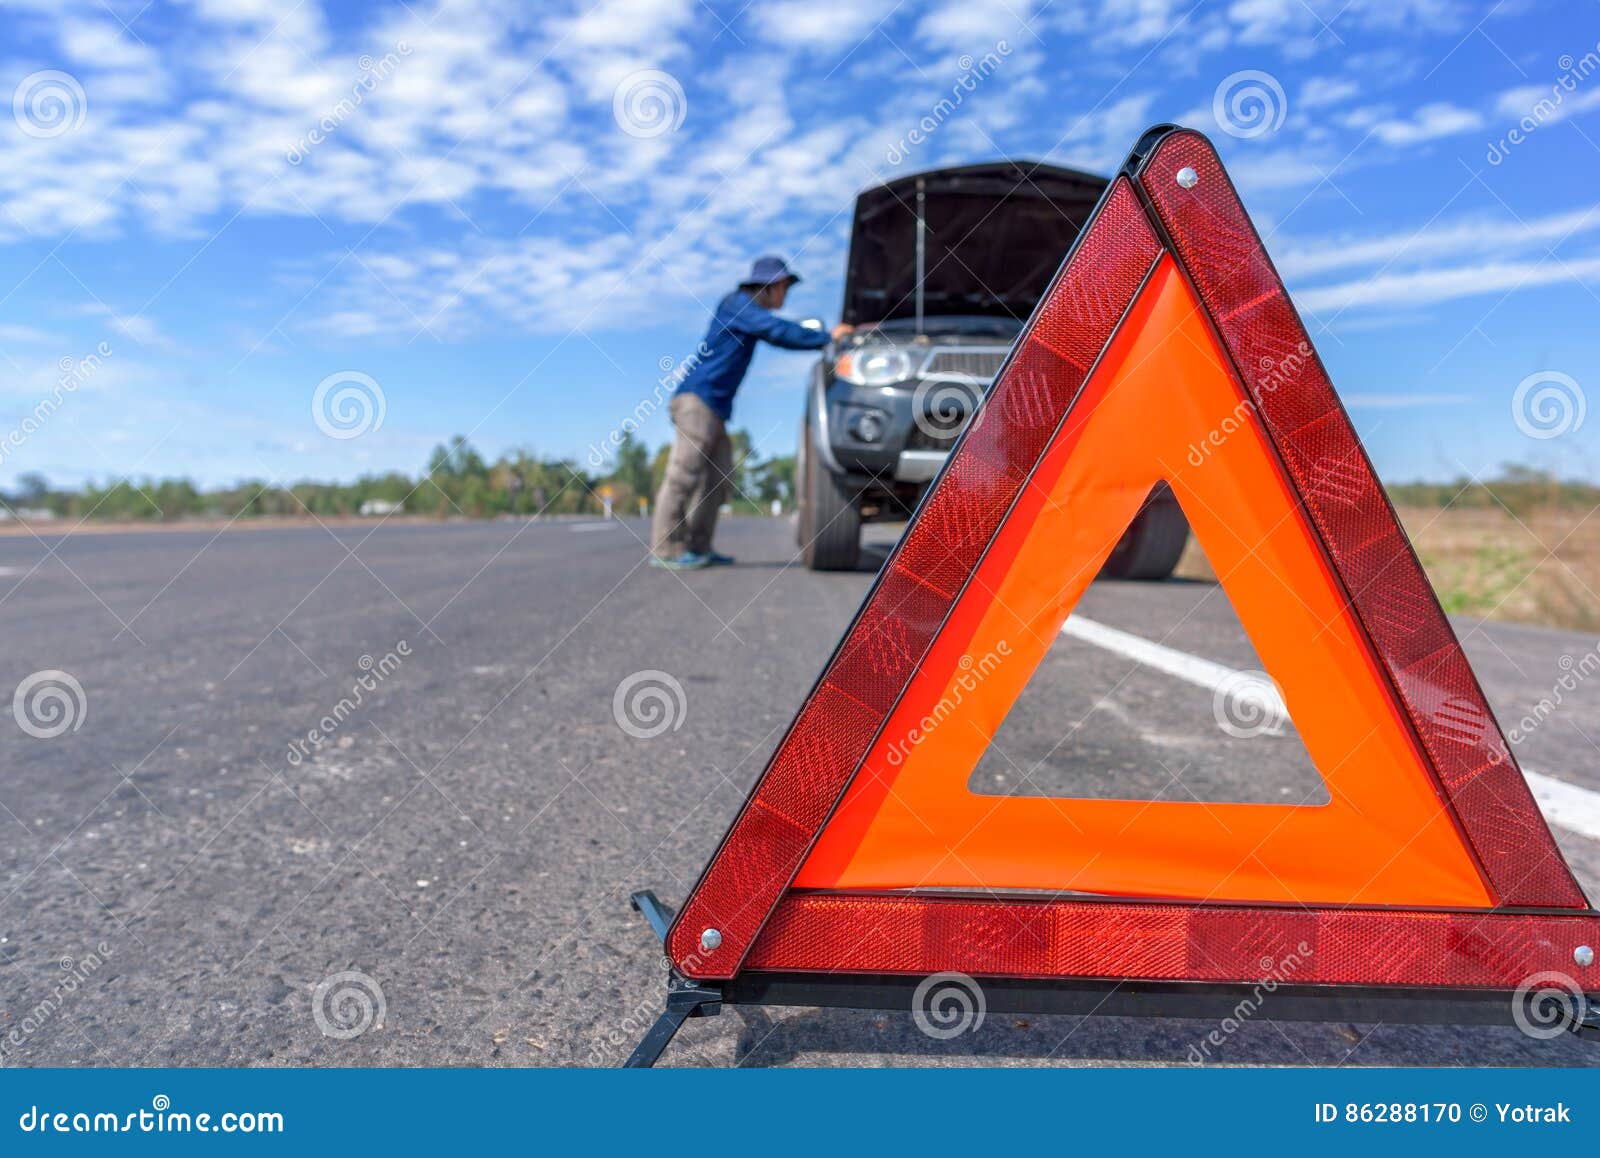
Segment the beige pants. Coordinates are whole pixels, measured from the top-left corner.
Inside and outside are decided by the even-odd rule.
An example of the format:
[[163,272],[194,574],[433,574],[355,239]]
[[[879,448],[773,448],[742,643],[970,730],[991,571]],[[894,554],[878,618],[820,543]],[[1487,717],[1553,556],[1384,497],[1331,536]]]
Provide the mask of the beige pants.
[[656,502],[652,530],[652,551],[660,558],[675,558],[687,551],[699,554],[710,554],[717,515],[728,491],[732,467],[732,448],[724,422],[696,395],[679,393],[669,403],[669,413],[677,433]]

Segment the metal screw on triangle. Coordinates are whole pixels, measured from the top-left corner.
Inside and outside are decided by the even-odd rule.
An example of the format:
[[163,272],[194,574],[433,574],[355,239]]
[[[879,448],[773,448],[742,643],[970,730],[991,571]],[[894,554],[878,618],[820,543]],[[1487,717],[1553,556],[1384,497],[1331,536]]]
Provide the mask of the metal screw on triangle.
[[1594,949],[1590,946],[1586,945],[1579,945],[1574,952],[1574,961],[1580,966],[1586,967],[1592,965],[1595,959]]
[[719,930],[711,927],[703,931],[700,937],[700,945],[703,950],[710,951],[719,948],[722,942],[722,936]]
[[1183,167],[1176,173],[1176,181],[1179,186],[1185,189],[1191,189],[1198,183],[1199,177],[1195,169],[1191,167]]

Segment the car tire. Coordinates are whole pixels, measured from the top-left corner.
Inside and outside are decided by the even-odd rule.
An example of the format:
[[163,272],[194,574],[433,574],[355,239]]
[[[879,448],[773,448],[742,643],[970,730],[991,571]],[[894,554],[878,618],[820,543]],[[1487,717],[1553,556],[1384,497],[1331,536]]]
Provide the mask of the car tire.
[[1109,578],[1135,580],[1160,580],[1168,578],[1176,567],[1187,543],[1189,529],[1186,518],[1167,484],[1162,482],[1152,492],[1103,565],[1101,575]]
[[861,524],[859,497],[846,488],[820,460],[816,450],[814,429],[809,422],[804,429],[801,463],[799,537],[801,558],[808,569],[822,571],[855,569],[859,561]]

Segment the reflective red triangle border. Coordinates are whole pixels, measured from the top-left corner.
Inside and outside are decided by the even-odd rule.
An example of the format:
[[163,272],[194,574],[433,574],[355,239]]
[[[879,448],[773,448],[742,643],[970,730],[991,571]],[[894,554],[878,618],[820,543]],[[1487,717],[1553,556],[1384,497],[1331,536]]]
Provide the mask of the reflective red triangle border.
[[[1299,982],[1513,987],[1537,970],[1565,969],[1587,990],[1600,989],[1600,966],[1576,966],[1573,948],[1596,943],[1600,925],[1562,857],[1304,328],[1212,145],[1193,130],[1162,127],[1147,132],[1071,250],[990,391],[668,933],[667,954],[681,974],[700,980],[728,979],[742,969],[922,973],[951,969],[987,976],[1178,978],[1250,982],[1304,944],[1309,963]],[[860,893],[789,893],[795,875],[1145,280],[1165,252],[1171,254],[1203,305],[1306,511],[1432,767],[1443,799],[1479,866],[1496,909],[1466,912],[1031,898],[984,899]],[[1290,390],[1262,372],[1296,351],[1312,351]],[[720,944],[701,944],[706,929],[718,930]],[[1187,168],[1198,180],[1175,180]]]

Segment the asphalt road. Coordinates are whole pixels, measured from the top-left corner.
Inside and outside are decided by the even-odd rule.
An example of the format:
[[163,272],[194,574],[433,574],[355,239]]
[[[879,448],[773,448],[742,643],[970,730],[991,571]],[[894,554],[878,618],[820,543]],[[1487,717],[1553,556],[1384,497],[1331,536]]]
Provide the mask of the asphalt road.
[[[0,730],[0,1044],[6,1065],[564,1065],[617,1062],[659,1007],[662,975],[650,933],[626,900],[640,886],[680,901],[860,600],[871,575],[813,575],[794,566],[787,521],[728,522],[719,544],[742,558],[737,568],[677,576],[646,569],[641,523],[511,523],[0,538],[0,611],[7,690],[37,671],[67,672],[83,689],[58,702],[75,726],[41,739],[8,719]],[[1062,638],[995,741],[1006,756],[980,764],[973,788],[1007,792],[1012,764],[1036,766],[1035,782],[1053,794],[1160,793],[1180,766],[1184,789],[1206,800],[1281,799],[1319,784],[1292,735],[1238,742],[1218,732],[1208,692],[1101,647]],[[924,1037],[908,1014],[802,1010],[727,1015],[687,1025],[664,1065],[1080,1064],[1183,1063],[1214,1022],[997,1016],[948,1043]],[[1260,1015],[1211,1051],[1222,1063],[1596,1064],[1600,1047],[1568,1038],[1537,1042],[1514,1030],[1277,1023]],[[1252,667],[1250,650],[1219,590],[1209,584],[1096,584],[1080,614],[1231,667]],[[1595,640],[1551,631],[1461,623],[1466,645],[1504,723],[1528,713]],[[1518,749],[1526,763],[1568,783],[1600,791],[1600,680],[1578,688]],[[681,726],[649,739],[626,734],[612,715],[618,683],[647,669],[670,672],[685,690]],[[1563,831],[1560,840],[1591,896],[1600,894],[1600,841]],[[23,715],[35,733],[60,728],[47,694]],[[1067,720],[1085,725],[1059,747]]]

